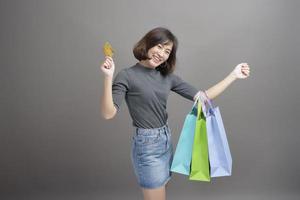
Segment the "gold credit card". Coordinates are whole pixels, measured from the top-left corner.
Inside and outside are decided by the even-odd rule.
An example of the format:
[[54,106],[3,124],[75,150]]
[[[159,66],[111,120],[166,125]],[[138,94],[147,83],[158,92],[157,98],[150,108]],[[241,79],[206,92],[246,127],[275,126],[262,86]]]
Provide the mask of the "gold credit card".
[[105,56],[107,56],[112,57],[114,52],[113,48],[112,47],[109,42],[106,42],[103,47],[103,52]]

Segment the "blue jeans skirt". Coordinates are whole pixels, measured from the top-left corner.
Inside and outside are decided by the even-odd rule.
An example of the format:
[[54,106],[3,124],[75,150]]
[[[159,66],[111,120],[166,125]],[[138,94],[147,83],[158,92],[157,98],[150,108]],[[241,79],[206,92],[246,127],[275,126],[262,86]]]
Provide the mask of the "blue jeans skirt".
[[171,173],[170,169],[173,157],[173,150],[171,138],[171,131],[167,124],[159,128],[147,129],[135,127],[135,133],[132,139],[131,158],[135,174],[137,178],[139,185],[143,188],[151,189],[160,187],[165,185],[169,181],[171,177]]

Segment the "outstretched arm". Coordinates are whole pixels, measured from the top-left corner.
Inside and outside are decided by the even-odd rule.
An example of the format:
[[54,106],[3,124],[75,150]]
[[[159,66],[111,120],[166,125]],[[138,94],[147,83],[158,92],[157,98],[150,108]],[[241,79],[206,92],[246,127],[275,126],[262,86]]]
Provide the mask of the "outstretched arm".
[[250,68],[248,64],[246,63],[242,63],[238,65],[237,65],[233,71],[224,79],[215,85],[205,91],[206,94],[209,99],[213,99],[219,95],[232,83],[237,79],[244,79],[250,76]]

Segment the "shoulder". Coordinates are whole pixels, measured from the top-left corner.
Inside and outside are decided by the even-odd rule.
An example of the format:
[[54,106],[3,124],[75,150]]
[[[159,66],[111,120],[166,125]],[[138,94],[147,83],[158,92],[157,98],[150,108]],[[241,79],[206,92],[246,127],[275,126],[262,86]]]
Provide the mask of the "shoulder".
[[180,76],[173,72],[173,73],[167,75],[169,79],[173,82],[177,82],[181,80]]
[[114,84],[119,83],[127,83],[129,82],[128,73],[127,71],[129,70],[126,68],[122,68],[124,69],[120,69],[116,74],[114,80]]
[[115,82],[125,82],[129,84],[129,83],[132,78],[130,77],[136,77],[133,75],[131,75],[136,73],[135,64],[134,66],[123,68],[118,71],[115,76],[114,81]]
[[128,74],[131,73],[129,72],[133,70],[131,68],[133,67],[126,67],[128,68],[123,68],[119,70],[116,74],[116,77],[123,77],[126,78],[124,77],[128,78]]
[[138,70],[136,66],[137,65],[134,65],[132,66],[120,69],[118,73],[116,74],[128,75],[129,73],[133,73],[137,71]]

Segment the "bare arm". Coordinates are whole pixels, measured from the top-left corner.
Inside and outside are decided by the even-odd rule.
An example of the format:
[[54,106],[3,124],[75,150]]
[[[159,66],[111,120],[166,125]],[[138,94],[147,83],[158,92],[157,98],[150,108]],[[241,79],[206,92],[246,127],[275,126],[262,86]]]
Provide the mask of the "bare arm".
[[106,57],[106,59],[100,68],[104,74],[104,84],[103,93],[101,97],[101,101],[100,104],[102,116],[106,119],[112,119],[115,115],[117,111],[113,103],[112,90],[113,75],[115,68],[115,66],[112,58],[110,57]]
[[103,93],[101,99],[101,110],[102,116],[106,119],[110,119],[114,117],[117,111],[113,103],[112,92],[112,79],[114,78],[107,76],[105,76],[104,79],[104,84]]
[[227,77],[218,83],[207,90],[205,91],[209,99],[213,99],[219,95],[232,83],[237,79],[234,75],[235,74],[230,73]]
[[[224,79],[215,85],[205,91],[206,94],[209,99],[213,99],[217,97],[219,95],[230,85],[237,79],[244,79],[250,76],[250,69],[247,63],[242,63],[238,65],[237,65],[233,71]],[[200,96],[201,91],[200,91],[195,95],[194,100],[199,94]]]

